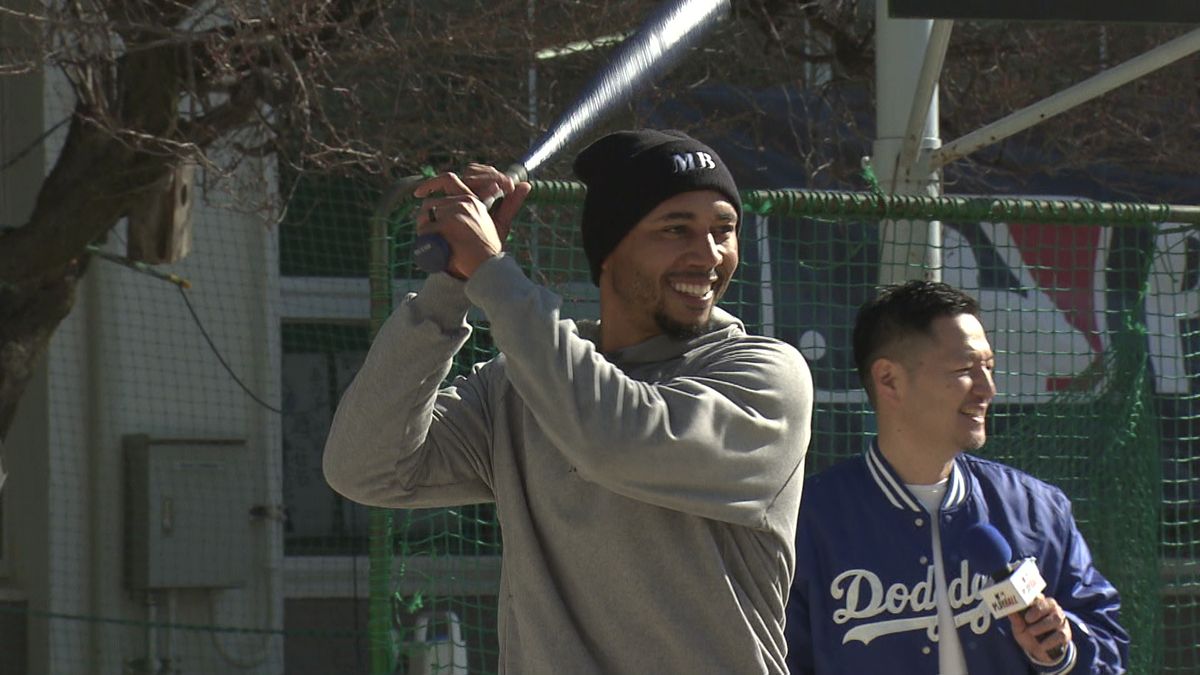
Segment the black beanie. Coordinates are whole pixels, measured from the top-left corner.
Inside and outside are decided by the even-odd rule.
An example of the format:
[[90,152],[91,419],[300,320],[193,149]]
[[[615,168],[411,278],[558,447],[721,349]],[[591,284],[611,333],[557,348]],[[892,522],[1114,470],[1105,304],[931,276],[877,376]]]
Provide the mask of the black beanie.
[[634,226],[662,202],[680,193],[712,189],[725,195],[736,210],[740,227],[742,207],[738,190],[730,172],[712,149],[680,131],[637,130],[616,132],[599,139],[582,151],[574,162],[574,172],[587,188],[581,223],[583,246],[590,265],[593,282],[599,284],[602,263]]

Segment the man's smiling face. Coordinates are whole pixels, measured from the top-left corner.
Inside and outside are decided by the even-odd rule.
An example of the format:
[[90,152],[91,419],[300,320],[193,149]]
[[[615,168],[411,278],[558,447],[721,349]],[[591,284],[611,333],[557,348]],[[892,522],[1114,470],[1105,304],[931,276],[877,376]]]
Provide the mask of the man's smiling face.
[[600,283],[606,341],[616,340],[616,349],[632,345],[659,334],[680,338],[702,333],[710,322],[712,309],[726,290],[738,263],[737,211],[724,195],[715,191],[706,190],[680,193],[664,201],[648,214],[626,235],[603,263]]

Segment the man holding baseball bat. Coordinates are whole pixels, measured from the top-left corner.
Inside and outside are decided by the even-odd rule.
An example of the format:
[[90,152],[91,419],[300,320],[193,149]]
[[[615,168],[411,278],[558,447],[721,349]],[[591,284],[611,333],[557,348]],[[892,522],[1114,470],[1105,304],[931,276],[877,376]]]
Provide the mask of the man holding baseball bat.
[[[581,221],[584,249],[600,293],[600,322],[573,321],[560,317],[561,298],[530,281],[500,245],[529,188],[488,167],[473,165],[460,176],[446,173],[418,186],[420,232],[442,235],[452,251],[446,272],[430,276],[420,292],[407,297],[378,334],[363,367],[339,404],[326,448],[324,471],[334,489],[355,501],[383,507],[433,507],[495,501],[504,541],[499,608],[500,673],[785,673],[784,605],[795,566],[793,543],[812,413],[812,384],[807,365],[797,350],[777,340],[748,335],[739,320],[715,306],[738,265],[739,193],[725,165],[712,149],[681,133],[645,130],[611,133],[581,152],[574,169],[588,188]],[[472,303],[486,314],[500,355],[441,388],[454,356],[470,334],[465,314]],[[507,197],[494,215],[481,202],[499,192]]]

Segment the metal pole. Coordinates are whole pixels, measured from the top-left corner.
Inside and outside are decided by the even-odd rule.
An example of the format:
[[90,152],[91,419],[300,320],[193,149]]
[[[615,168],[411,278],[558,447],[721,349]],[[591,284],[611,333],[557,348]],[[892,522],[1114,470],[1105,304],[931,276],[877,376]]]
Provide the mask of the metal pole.
[[1200,29],[1197,29],[1072,86],[951,142],[934,154],[931,166],[935,171],[948,163],[997,142],[1152,72],[1200,50]]
[[[1101,202],[1078,199],[1052,199],[948,195],[935,196],[917,195],[881,195],[867,192],[820,190],[781,189],[777,190],[743,190],[741,194],[745,212],[761,215],[784,215],[826,218],[901,218],[962,220],[984,222],[1005,222],[1011,220],[1046,223],[1107,223],[1115,225],[1157,223],[1177,223],[1192,230],[1200,226],[1200,206],[1179,204],[1124,202]],[[578,204],[586,193],[585,185],[576,181],[558,180],[533,180],[528,202],[544,205]]]
[[772,259],[770,247],[769,225],[770,221],[768,217],[756,214],[754,218],[755,228],[755,235],[757,239],[759,259],[759,280],[761,296],[760,305],[762,313],[761,320],[761,333],[768,337],[775,337],[775,302],[773,288]]
[[1200,229],[1200,206],[1141,203],[1099,202],[1087,200],[949,196],[883,195],[861,192],[808,190],[750,190],[742,192],[743,210],[762,215],[785,215],[835,219],[860,217],[914,219],[940,219],[987,222],[1088,223],[1105,223],[1117,226],[1157,223],[1175,223],[1187,230]]
[[[873,145],[873,162],[880,184],[892,194],[935,196],[941,193],[938,175],[919,168],[923,160],[920,156],[914,166],[899,166],[900,155],[908,130],[910,112],[925,105],[914,101],[925,62],[934,22],[930,20],[893,19],[889,17],[887,0],[876,2],[876,114],[877,138]],[[936,221],[885,220],[880,223],[880,265],[878,283],[891,284],[914,278],[938,278],[940,274],[940,223]],[[914,124],[920,137],[916,153],[928,152],[940,146],[936,84],[930,84],[927,114]]]
[[950,20],[935,20],[932,29],[913,98],[898,165],[901,170],[912,170],[919,158],[918,154],[927,124],[930,110],[935,103],[937,88],[954,22]]
[[[396,667],[392,642],[392,615],[393,519],[391,509],[371,508],[369,512],[368,630],[369,668],[370,675],[392,675]],[[424,177],[412,176],[397,181],[380,201],[370,219],[369,283],[370,293],[370,331],[372,340],[392,311],[393,297],[392,273],[391,269],[392,239],[389,227],[389,217],[396,205],[412,195],[413,190]]]

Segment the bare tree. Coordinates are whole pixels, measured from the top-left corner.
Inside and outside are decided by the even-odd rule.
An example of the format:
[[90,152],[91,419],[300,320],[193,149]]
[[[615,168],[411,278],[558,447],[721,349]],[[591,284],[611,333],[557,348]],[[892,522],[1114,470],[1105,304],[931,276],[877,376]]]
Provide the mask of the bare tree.
[[[440,138],[431,133],[405,134],[417,125],[469,128],[464,112],[503,111],[512,96],[480,73],[488,61],[512,60],[497,44],[527,54],[519,3],[497,8],[481,3],[404,3],[379,0],[68,0],[49,3],[5,2],[0,8],[7,35],[23,34],[24,40],[0,42],[0,77],[60,70],[75,95],[62,149],[42,184],[27,220],[0,232],[0,438],[6,433],[20,397],[55,328],[72,309],[76,287],[89,265],[88,247],[149,200],[157,199],[166,181],[184,162],[199,165],[209,181],[229,177],[243,158],[272,155],[294,172],[343,172],[368,177],[415,167],[440,152],[450,158],[461,148],[458,138]],[[409,155],[398,137],[426,150],[419,156]],[[13,167],[24,151],[0,160],[5,171]],[[454,108],[450,102],[470,98],[476,106]],[[511,35],[496,27],[517,25]],[[474,72],[456,65],[474,61]],[[513,124],[496,125],[498,134]]]
[[[309,174],[340,174],[378,185],[428,164],[444,169],[479,159],[502,163],[516,159],[610,53],[599,42],[587,50],[544,50],[622,32],[636,25],[653,0],[73,0],[47,3],[0,1],[0,21],[26,35],[27,49],[0,40],[0,77],[59,70],[76,96],[62,148],[41,186],[28,219],[0,233],[0,438],[8,431],[18,401],[55,328],[71,310],[76,287],[89,265],[88,247],[157,195],[182,162],[197,164],[209,181],[227,178],[244,158],[273,156],[286,180]],[[735,0],[735,18],[643,101],[610,124],[632,124],[713,83],[724,83],[734,104],[677,123],[702,129],[708,139],[736,129],[739,142],[792,154],[806,185],[861,187],[857,160],[870,149],[873,54],[873,5],[852,0]],[[1172,28],[963,24],[957,30],[942,80],[944,133],[961,133],[1162,40]],[[1195,65],[1183,64],[1053,121],[1051,125],[1021,136],[1055,159],[1047,165],[1021,166],[997,151],[973,160],[974,175],[1017,175],[1084,167],[1101,160],[1149,171],[1188,171],[1200,140]],[[783,91],[787,113],[767,115],[758,93]],[[265,207],[261,191],[244,193],[246,208]],[[18,156],[0,157],[0,171],[10,170]],[[536,97],[531,105],[530,73],[538,78]]]
[[[1069,172],[1089,173],[1108,183],[1107,187],[1134,200],[1196,199],[1195,190],[1174,194],[1128,176],[1187,176],[1200,148],[1200,123],[1200,90],[1196,86],[1200,65],[1192,56],[1049,120],[969,159],[965,167],[985,180],[968,187],[975,190],[988,189],[987,176],[1006,176],[1018,179]],[[1189,27],[1132,25],[1004,23],[958,25],[947,60],[947,71],[942,81],[942,130],[945,138],[956,137],[1151,49],[1186,31]],[[1006,152],[1014,146],[1036,151],[1037,164],[1019,163],[1018,154]],[[950,168],[951,178],[964,172]]]
[[180,162],[197,162],[220,172],[210,151],[225,142],[247,153],[270,152],[280,104],[304,111],[313,153],[325,152],[335,161],[362,160],[354,143],[341,143],[318,100],[324,95],[321,78],[337,55],[373,50],[381,43],[372,29],[382,7],[372,0],[333,2],[178,2],[171,0],[73,0],[46,4],[24,12],[2,7],[5,22],[26,33],[31,48],[18,51],[6,43],[0,73],[11,75],[55,67],[65,75],[76,97],[62,150],[42,184],[29,220],[0,234],[0,436],[10,426],[16,403],[56,327],[72,308],[75,290],[90,261],[86,249],[146,200],[154,197]]

